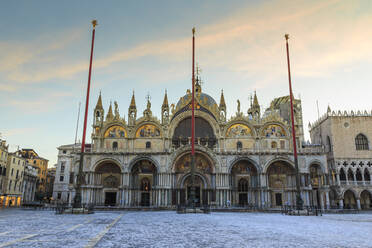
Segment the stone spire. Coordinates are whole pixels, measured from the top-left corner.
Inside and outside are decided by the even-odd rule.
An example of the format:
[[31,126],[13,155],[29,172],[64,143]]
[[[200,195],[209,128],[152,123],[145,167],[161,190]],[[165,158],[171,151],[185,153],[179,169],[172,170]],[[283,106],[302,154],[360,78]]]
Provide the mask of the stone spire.
[[133,90],[133,94],[131,100],[130,107],[128,108],[136,108],[135,97],[134,92]]
[[102,110],[103,108],[101,95],[101,91],[99,95],[99,96],[95,109],[97,110],[98,109]]
[[162,114],[162,124],[164,125],[169,123],[169,106],[168,102],[167,91],[165,91],[164,99],[163,102],[161,110]]
[[134,90],[132,96],[130,105],[128,109],[128,124],[131,125],[135,125],[136,120],[137,110],[135,100]]
[[260,108],[258,101],[257,94],[256,96],[256,92],[255,90],[254,96],[253,103],[252,107],[255,108]]
[[251,106],[248,111],[248,114],[252,119],[257,120],[260,118],[260,107],[257,96],[256,91],[254,93],[253,102],[251,102]]
[[168,107],[169,109],[168,101],[167,92],[165,89],[164,101],[163,99],[162,109],[164,107]]
[[114,117],[112,109],[112,104],[110,101],[110,104],[108,112],[106,116],[106,121],[111,121]]
[[226,109],[226,106],[224,97],[223,90],[221,90],[220,104],[219,105],[220,111],[222,108]]
[[224,122],[225,120],[226,122],[226,106],[224,97],[223,90],[221,90],[221,94],[219,107],[220,115],[220,120]]
[[94,111],[93,125],[96,129],[97,133],[99,131],[98,127],[102,127],[103,126],[104,116],[104,111],[102,103],[101,92],[100,92],[98,100],[95,108]]

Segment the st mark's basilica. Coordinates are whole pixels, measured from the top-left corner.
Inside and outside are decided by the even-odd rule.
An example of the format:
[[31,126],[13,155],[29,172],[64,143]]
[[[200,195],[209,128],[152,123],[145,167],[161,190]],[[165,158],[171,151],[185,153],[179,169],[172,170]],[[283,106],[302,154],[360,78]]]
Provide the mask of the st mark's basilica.
[[[128,121],[121,117],[116,102],[105,112],[100,94],[94,110],[92,144],[88,145],[84,157],[84,172],[85,178],[82,188],[82,202],[86,204],[127,207],[140,206],[172,207],[186,203],[190,195],[191,133],[191,94],[189,90],[176,103],[169,106],[166,92],[161,109],[161,120],[152,115],[150,99],[142,115],[138,115],[134,93],[131,99],[128,111]],[[196,80],[195,109],[196,189],[196,200],[198,205],[207,205],[219,207],[228,205],[237,206],[252,206],[274,208],[287,204],[295,205],[296,180],[290,129],[290,100],[288,96],[273,99],[270,106],[262,114],[256,92],[247,113],[242,112],[238,99],[236,113],[228,121],[224,96],[222,91],[218,104],[212,97],[203,91],[200,84]],[[299,167],[302,197],[305,205],[330,206],[327,162],[325,153],[320,145],[305,145],[304,139],[301,100],[295,99],[294,104],[296,135],[299,153]],[[78,145],[65,145],[59,147],[58,164],[53,198],[72,204],[74,195],[74,185],[79,166]]]

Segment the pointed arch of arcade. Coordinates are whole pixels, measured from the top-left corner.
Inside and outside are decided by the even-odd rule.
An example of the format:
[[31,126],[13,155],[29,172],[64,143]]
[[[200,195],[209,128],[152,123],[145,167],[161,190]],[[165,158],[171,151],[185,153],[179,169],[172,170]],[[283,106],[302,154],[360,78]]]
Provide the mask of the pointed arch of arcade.
[[366,190],[361,191],[360,196],[360,201],[361,209],[372,209],[372,192],[370,190],[364,189]]
[[357,196],[358,194],[352,189],[348,189],[343,192],[343,204],[345,209],[357,209]]

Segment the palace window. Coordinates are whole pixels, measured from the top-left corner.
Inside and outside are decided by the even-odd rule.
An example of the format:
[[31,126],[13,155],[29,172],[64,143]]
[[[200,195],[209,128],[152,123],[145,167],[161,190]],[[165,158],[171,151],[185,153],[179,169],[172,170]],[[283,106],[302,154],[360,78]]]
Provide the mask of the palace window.
[[63,182],[64,180],[64,176],[60,176],[60,182]]
[[57,198],[57,199],[61,199],[62,194],[59,192],[58,191]]
[[368,141],[367,137],[366,136],[362,134],[358,134],[355,139],[356,150],[369,150]]
[[146,147],[147,149],[151,148],[151,142],[147,141],[146,143]]
[[235,144],[237,145],[237,150],[241,150],[243,146],[242,147],[242,143],[243,142],[239,141]]
[[62,173],[64,173],[65,167],[65,162],[61,162],[61,166],[60,171]]
[[285,141],[284,140],[280,140],[280,147],[281,149],[285,149]]

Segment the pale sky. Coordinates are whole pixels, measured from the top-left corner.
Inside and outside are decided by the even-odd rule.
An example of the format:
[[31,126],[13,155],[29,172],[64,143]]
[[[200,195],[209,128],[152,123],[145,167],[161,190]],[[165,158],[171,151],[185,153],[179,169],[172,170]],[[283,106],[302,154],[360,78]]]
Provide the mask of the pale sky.
[[[334,110],[371,110],[372,70],[372,1],[343,0],[297,1],[292,0],[250,1],[144,1],[2,1],[0,11],[0,124],[1,137],[10,144],[10,152],[18,147],[35,149],[39,155],[50,160],[49,167],[57,162],[57,146],[74,143],[78,107],[80,100],[84,105],[87,81],[91,39],[91,19],[97,19],[99,24],[96,30],[96,36],[88,124],[87,142],[90,142],[93,109],[101,90],[106,113],[111,100],[119,103],[120,114],[126,118],[131,95],[135,91],[138,113],[140,117],[146,105],[146,95],[150,93],[153,113],[159,117],[165,89],[167,89],[170,104],[176,103],[191,85],[191,28],[196,27],[196,60],[202,69],[203,91],[213,97],[219,103],[221,89],[224,90],[228,116],[235,115],[238,98],[244,113],[249,107],[249,97],[256,89],[260,105],[266,109],[272,99],[288,94],[288,81],[284,33],[290,33],[290,49],[293,89],[295,96],[302,98],[304,125],[306,131],[309,122],[314,122],[318,117],[316,103],[318,99],[320,114],[324,114],[328,105]],[[82,137],[82,113],[78,138]]]

